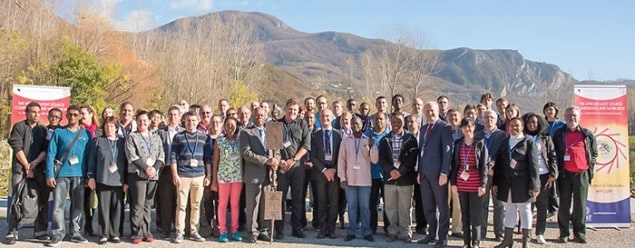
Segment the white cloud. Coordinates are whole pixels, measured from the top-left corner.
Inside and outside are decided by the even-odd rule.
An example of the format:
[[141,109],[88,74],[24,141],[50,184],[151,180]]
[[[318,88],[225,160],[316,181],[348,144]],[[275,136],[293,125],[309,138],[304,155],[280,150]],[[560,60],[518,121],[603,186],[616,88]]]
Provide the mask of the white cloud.
[[198,1],[199,0],[174,0],[169,3],[169,7],[173,9],[179,9],[195,7]]
[[122,20],[117,22],[117,29],[121,31],[134,32],[146,31],[154,27],[153,14],[149,11],[141,9],[137,10],[134,10],[126,14]]
[[87,2],[89,10],[93,11],[104,17],[111,18],[115,16],[117,7],[118,5],[122,0],[91,0]]
[[211,9],[213,5],[213,1],[211,0],[200,0],[197,6],[197,9],[200,10],[206,11]]
[[213,0],[174,0],[170,1],[169,6],[172,9],[188,9],[205,10],[209,10],[212,8],[213,4]]

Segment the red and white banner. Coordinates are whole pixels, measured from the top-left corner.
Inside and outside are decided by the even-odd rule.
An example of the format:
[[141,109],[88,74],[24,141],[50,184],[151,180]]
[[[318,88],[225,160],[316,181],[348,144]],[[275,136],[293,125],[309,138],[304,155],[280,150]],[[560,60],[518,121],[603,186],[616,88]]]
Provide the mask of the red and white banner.
[[63,113],[62,117],[62,125],[64,125],[66,121],[64,117],[66,112],[66,110],[70,103],[71,91],[70,87],[36,86],[38,85],[25,85],[13,84],[13,93],[12,104],[11,121],[12,125],[15,123],[26,119],[25,112],[26,105],[31,102],[36,102],[40,104],[41,108],[40,123],[44,125],[48,125],[48,111],[52,108],[57,108],[61,109]]
[[598,146],[598,156],[595,166],[594,178],[588,192],[587,209],[587,223],[589,227],[630,227],[631,220],[630,195],[628,126],[627,91],[625,85],[576,85],[574,89],[575,95],[575,103],[581,110],[580,125],[593,131],[596,137]]

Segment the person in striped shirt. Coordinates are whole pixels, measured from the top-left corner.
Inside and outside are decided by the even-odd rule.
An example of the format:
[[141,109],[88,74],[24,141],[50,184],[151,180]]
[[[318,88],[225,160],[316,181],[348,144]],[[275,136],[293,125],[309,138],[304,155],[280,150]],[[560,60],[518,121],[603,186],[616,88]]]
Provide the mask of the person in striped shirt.
[[455,141],[450,178],[453,193],[458,193],[461,207],[464,247],[479,247],[481,234],[481,203],[487,183],[487,165],[488,153],[483,139],[474,139],[475,121],[469,118],[463,118],[460,123],[460,127],[463,137]]

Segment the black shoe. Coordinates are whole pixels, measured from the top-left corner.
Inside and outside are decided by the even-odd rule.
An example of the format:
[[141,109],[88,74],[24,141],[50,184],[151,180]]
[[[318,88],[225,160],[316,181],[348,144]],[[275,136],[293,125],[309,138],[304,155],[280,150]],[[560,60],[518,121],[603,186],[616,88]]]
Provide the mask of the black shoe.
[[265,232],[260,233],[257,237],[258,240],[267,241],[265,242],[270,242],[272,241],[269,233]]
[[320,231],[317,236],[317,239],[322,239],[326,238],[327,234],[322,231]]
[[16,243],[17,241],[17,235],[13,234],[15,235],[11,235],[6,237],[6,242],[4,242],[8,245],[12,245]]
[[256,243],[257,241],[256,237],[253,237],[253,236],[249,238],[245,238],[243,241],[246,243]]
[[437,248],[446,248],[447,246],[447,240],[442,240],[441,242],[441,240],[437,242],[435,246]]
[[355,235],[347,235],[344,239],[344,241],[350,241],[354,239],[355,239]]
[[366,240],[370,242],[375,242],[375,241],[374,237],[370,234],[363,237],[365,240]]
[[62,242],[62,238],[60,237],[52,237],[51,241],[45,245],[49,246],[47,247],[55,247],[61,243]]
[[430,234],[425,237],[425,238],[418,241],[416,242],[419,244],[428,244],[434,240],[435,240],[435,236],[431,234]]
[[584,244],[588,243],[587,242],[586,238],[584,238],[580,236],[575,236],[573,241],[579,243]]
[[568,243],[569,239],[567,236],[562,236],[564,237],[559,237],[558,241],[560,242],[558,243]]
[[427,231],[426,228],[416,228],[416,233],[421,234],[426,234]]
[[337,236],[334,231],[330,231],[332,232],[329,232],[327,236],[332,239],[336,239],[337,237]]
[[302,238],[306,238],[306,235],[300,230],[294,230],[293,232],[292,230],[292,235],[293,237]]
[[86,243],[89,241],[82,236],[78,234],[75,235],[74,235],[69,239],[73,242],[78,243]]
[[50,241],[51,239],[51,238],[48,234],[44,234],[44,235],[37,236],[34,238],[40,241],[47,242],[45,241]]
[[273,236],[275,236],[275,240],[280,240],[284,239],[284,234],[282,232],[278,232]]

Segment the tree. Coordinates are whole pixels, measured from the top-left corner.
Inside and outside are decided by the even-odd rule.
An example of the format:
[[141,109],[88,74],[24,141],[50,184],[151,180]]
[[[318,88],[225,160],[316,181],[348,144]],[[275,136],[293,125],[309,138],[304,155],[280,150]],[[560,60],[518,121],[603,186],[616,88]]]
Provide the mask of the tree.
[[51,67],[51,71],[57,78],[57,85],[71,87],[71,103],[76,104],[88,104],[100,109],[106,105],[106,97],[108,94],[106,86],[117,79],[121,76],[118,65],[110,63],[101,63],[97,61],[96,57],[83,51],[81,47],[73,43],[67,39],[63,39],[61,48],[63,52],[62,57],[59,62]]

